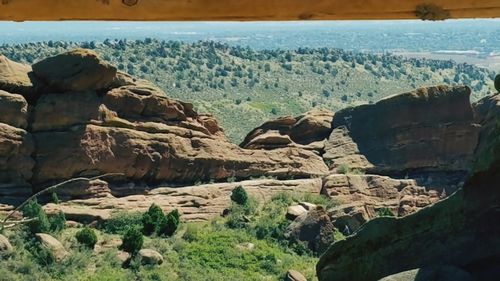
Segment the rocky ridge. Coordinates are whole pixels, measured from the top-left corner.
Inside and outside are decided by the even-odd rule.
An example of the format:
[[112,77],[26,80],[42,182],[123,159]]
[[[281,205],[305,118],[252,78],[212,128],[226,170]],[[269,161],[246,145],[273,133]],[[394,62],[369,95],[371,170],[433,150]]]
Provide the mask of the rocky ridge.
[[214,117],[195,113],[191,104],[171,99],[162,91],[147,81],[139,80],[119,72],[112,66],[99,59],[96,54],[88,50],[79,49],[37,62],[31,67],[12,62],[3,56],[0,62],[0,107],[3,113],[0,119],[0,172],[2,203],[15,203],[24,198],[28,189],[39,190],[48,185],[81,176],[88,177],[109,173],[122,173],[122,176],[107,179],[111,190],[133,182],[153,186],[163,183],[178,185],[188,185],[196,182],[221,181],[229,178],[244,179],[263,176],[282,178],[307,178],[326,174],[327,168],[320,157],[309,151],[292,147],[271,151],[254,151],[242,149],[228,142]]
[[363,225],[356,234],[343,241],[332,244],[322,257],[317,265],[317,273],[319,280],[377,280],[386,276],[383,280],[494,280],[500,273],[500,242],[498,238],[500,233],[500,214],[498,208],[500,197],[498,186],[500,179],[500,132],[498,127],[500,107],[499,94],[495,94],[480,101],[474,105],[476,121],[481,125],[477,147],[475,151],[474,167],[470,176],[462,187],[448,198],[418,212],[398,219],[385,217],[373,220]]
[[77,177],[89,177],[116,172],[123,175],[69,184],[57,191],[63,202],[44,206],[48,212],[64,211],[68,218],[81,221],[104,220],[117,210],[145,210],[153,201],[168,211],[177,207],[185,220],[207,220],[222,213],[230,204],[230,191],[240,185],[253,195],[264,200],[281,191],[321,193],[338,203],[337,207],[327,211],[331,222],[339,229],[357,230],[363,223],[378,216],[379,209],[388,209],[397,216],[405,216],[440,200],[460,187],[472,164],[472,158],[482,122],[474,116],[474,110],[469,101],[470,90],[465,87],[431,87],[391,97],[374,104],[345,109],[335,113],[324,110],[315,110],[296,117],[285,117],[267,122],[250,132],[240,147],[228,142],[216,120],[212,116],[197,113],[189,103],[171,99],[155,85],[120,72],[90,51],[79,49],[34,63],[33,68],[13,62],[4,57],[0,61],[0,108],[6,112],[0,118],[0,210],[9,210],[32,193],[49,185]]

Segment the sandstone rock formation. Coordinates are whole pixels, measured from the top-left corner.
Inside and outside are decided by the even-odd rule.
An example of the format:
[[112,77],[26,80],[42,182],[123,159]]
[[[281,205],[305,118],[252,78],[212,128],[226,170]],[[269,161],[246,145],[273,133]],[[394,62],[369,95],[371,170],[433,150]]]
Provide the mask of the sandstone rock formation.
[[[251,177],[270,176],[281,178],[321,176],[326,173],[327,169],[321,158],[313,153],[299,148],[291,147],[273,151],[255,151],[242,149],[228,142],[216,120],[209,115],[200,115],[193,110],[192,104],[171,99],[162,91],[150,83],[116,71],[114,67],[100,60],[94,52],[87,50],[75,50],[36,62],[33,68],[13,62],[3,57],[0,61],[0,144],[0,196],[10,196],[30,185],[36,191],[50,184],[79,176],[89,176],[107,173],[122,173],[121,177],[107,180],[122,182],[140,182],[153,185],[161,183],[190,184],[201,181],[215,181],[230,178],[247,179]],[[68,198],[98,197],[107,192],[103,186],[71,187],[61,193]],[[32,109],[28,109],[28,100]]]
[[285,235],[287,238],[293,241],[300,241],[305,242],[308,248],[317,253],[323,253],[334,240],[333,239],[334,227],[326,210],[318,207],[317,209],[306,212],[297,217],[287,228]]
[[370,220],[379,216],[378,211],[385,208],[391,210],[395,216],[400,217],[410,214],[428,205],[435,203],[444,197],[443,191],[438,192],[436,188],[419,186],[415,180],[409,179],[394,179],[386,176],[372,175],[353,175],[333,174],[324,178],[323,185],[321,193],[331,198],[339,205],[329,210],[330,217],[338,229],[344,230],[347,225],[350,232],[356,231],[362,224]]
[[34,74],[45,83],[50,91],[63,92],[93,90],[98,90],[107,88],[112,82],[116,74],[116,68],[106,63],[98,58],[97,54],[89,50],[81,49],[78,49],[39,61],[32,66]]
[[297,117],[286,116],[265,123],[248,134],[240,145],[241,147],[251,149],[264,149],[268,150],[283,147],[299,147],[317,151],[322,153],[324,145],[324,140],[328,137],[331,132],[331,124],[334,113],[328,110],[314,109],[306,113]]
[[479,131],[479,125],[474,120],[472,107],[469,101],[470,89],[463,86],[435,86],[437,87],[422,88],[415,91],[385,98],[374,104],[365,105],[345,109],[336,113],[333,119],[333,130],[325,147],[326,152],[323,156],[325,160],[331,163],[331,168],[336,168],[343,164],[358,169],[377,174],[405,176],[412,173],[437,171],[456,172],[465,172],[469,170],[476,145]]
[[35,96],[36,88],[36,83],[34,83],[35,79],[34,79],[31,66],[26,65],[12,61],[4,56],[0,54],[0,89],[12,93],[16,94],[20,94],[26,97],[32,98]]
[[486,106],[477,107],[482,116],[491,116],[491,118],[480,118],[482,128],[479,141],[481,149],[477,151],[475,164],[472,175],[458,191],[446,199],[416,213],[399,219],[385,217],[373,220],[367,223],[353,236],[332,245],[320,259],[317,265],[317,273],[320,280],[338,281],[336,280],[374,280],[400,272],[418,268],[435,268],[451,266],[472,275],[475,280],[494,280],[500,273],[500,215],[498,207],[500,203],[500,190],[497,185],[500,180],[500,132],[497,125],[500,120],[498,113],[498,103],[492,101],[496,97],[489,97],[478,104]]
[[[231,201],[230,197],[233,189],[237,186],[243,186],[247,193],[261,202],[268,200],[275,194],[286,191],[300,193],[300,192],[318,194],[322,185],[321,178],[313,179],[283,180],[266,179],[252,180],[230,183],[218,183],[184,187],[159,187],[149,190],[133,184],[126,184],[109,187],[100,183],[99,185],[93,184],[94,187],[101,186],[101,190],[94,189],[95,192],[106,196],[76,196],[83,199],[74,199],[56,204],[48,204],[43,207],[50,214],[55,214],[62,210],[65,214],[67,219],[85,222],[89,222],[97,220],[108,220],[113,213],[123,211],[132,211],[145,212],[152,203],[162,207],[165,213],[177,208],[185,221],[206,221],[214,217],[221,215],[223,211],[231,206]],[[87,191],[90,183],[80,185]],[[112,194],[108,193],[110,189]]]

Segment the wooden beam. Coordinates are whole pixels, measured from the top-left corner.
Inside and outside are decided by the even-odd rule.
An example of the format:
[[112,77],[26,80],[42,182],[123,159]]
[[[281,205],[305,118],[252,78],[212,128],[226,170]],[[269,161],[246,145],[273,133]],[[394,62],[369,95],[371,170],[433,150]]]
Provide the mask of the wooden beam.
[[267,20],[350,20],[373,19],[413,19],[417,18],[434,19],[457,18],[489,18],[500,17],[500,0],[494,0],[379,0],[0,0],[0,20],[26,21],[31,20],[106,20],[187,21],[208,21],[219,20],[242,21]]

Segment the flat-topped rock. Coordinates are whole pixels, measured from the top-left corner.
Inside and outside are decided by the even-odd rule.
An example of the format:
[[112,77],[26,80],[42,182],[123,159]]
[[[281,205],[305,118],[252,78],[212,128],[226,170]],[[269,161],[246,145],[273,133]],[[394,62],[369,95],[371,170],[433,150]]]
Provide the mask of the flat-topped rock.
[[95,52],[85,49],[77,49],[54,56],[35,63],[32,67],[35,75],[48,86],[50,90],[58,92],[97,90],[104,89],[110,86],[116,75],[116,68],[101,60]]
[[20,94],[26,97],[32,97],[35,91],[33,81],[32,69],[31,66],[15,62],[0,54],[0,89],[8,92],[16,94]]

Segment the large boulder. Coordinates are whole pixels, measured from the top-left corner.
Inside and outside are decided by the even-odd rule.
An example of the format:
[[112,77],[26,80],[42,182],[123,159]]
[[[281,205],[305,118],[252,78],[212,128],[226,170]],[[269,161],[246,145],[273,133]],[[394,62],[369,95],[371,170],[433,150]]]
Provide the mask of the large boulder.
[[97,54],[92,51],[84,49],[76,49],[71,51],[52,57],[43,60],[36,63],[32,66],[34,74],[47,85],[50,90],[58,92],[97,90],[104,89],[110,86],[114,80],[117,71],[116,68],[99,59]]
[[296,117],[286,116],[265,123],[251,131],[240,145],[241,147],[249,149],[272,149],[291,146],[300,147],[308,149],[316,150],[321,152],[323,148],[323,141],[328,137],[331,132],[331,124],[334,113],[330,111],[322,109],[314,109],[304,114]]
[[159,265],[163,263],[163,256],[158,252],[154,250],[150,249],[141,249],[138,253],[139,258],[140,256],[141,262],[142,264],[153,265]]
[[[480,136],[485,136],[482,150],[478,151],[472,175],[459,190],[446,199],[420,211],[399,219],[386,217],[375,219],[363,225],[356,234],[332,245],[320,259],[317,265],[317,274],[320,281],[363,280],[376,280],[396,273],[418,268],[452,266],[472,275],[475,280],[493,280],[500,275],[500,215],[498,207],[500,203],[500,190],[497,185],[500,180],[500,130],[498,126],[491,128],[488,123],[484,123]],[[495,125],[500,121],[500,116],[493,113],[489,119]],[[496,113],[497,107],[488,107]]]
[[309,249],[317,253],[323,253],[334,240],[334,227],[327,212],[322,208],[317,208],[317,209],[306,212],[297,217],[286,229],[285,236],[292,241],[300,242],[304,242]]
[[418,89],[418,90],[385,98],[374,104],[369,104],[345,109],[336,113],[333,119],[333,130],[325,147],[326,152],[323,156],[333,169],[346,165],[354,169],[364,170],[371,173],[403,176],[416,172],[444,171],[465,173],[470,169],[473,155],[477,142],[479,127],[474,120],[472,107],[469,101],[470,88],[462,86],[438,86]]
[[12,94],[6,91],[0,90],[0,123],[4,123],[19,128],[26,129],[27,125],[28,117],[28,104],[24,97],[20,95],[16,94]]
[[0,89],[11,93],[20,94],[28,98],[34,97],[35,89],[34,80],[31,66],[15,62],[0,54]]
[[0,234],[0,256],[11,253],[13,250],[14,249],[9,241],[4,235]]
[[59,240],[48,234],[42,233],[36,233],[35,235],[39,241],[42,245],[44,247],[54,256],[55,260],[60,262],[62,260],[69,254]]

